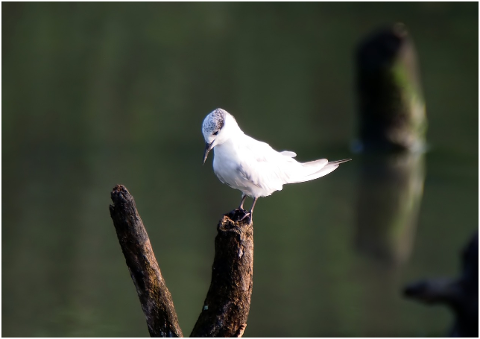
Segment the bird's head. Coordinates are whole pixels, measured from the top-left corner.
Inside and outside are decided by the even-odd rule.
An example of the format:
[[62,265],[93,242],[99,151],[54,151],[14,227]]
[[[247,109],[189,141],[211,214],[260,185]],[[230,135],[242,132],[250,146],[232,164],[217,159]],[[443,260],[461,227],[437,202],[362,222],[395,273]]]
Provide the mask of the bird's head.
[[202,126],[202,132],[206,143],[203,161],[205,163],[209,152],[217,145],[222,143],[228,139],[228,126],[235,125],[229,122],[232,120],[235,121],[235,119],[226,111],[220,108],[217,108],[207,115],[204,120]]
[[203,164],[207,159],[208,153],[217,145],[222,142],[224,128],[227,117],[228,112],[220,108],[217,108],[208,114],[203,121],[202,128],[203,137],[205,138],[205,152],[203,155]]

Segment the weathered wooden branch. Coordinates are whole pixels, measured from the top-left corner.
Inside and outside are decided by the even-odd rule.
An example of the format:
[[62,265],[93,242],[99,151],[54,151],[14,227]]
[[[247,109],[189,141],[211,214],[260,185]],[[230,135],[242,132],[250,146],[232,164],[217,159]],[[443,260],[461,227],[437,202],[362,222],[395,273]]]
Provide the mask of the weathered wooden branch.
[[192,337],[221,337],[241,337],[246,327],[250,304],[253,282],[253,224],[246,221],[238,221],[244,214],[239,210],[234,210],[222,218],[217,227],[218,233],[215,240],[215,256],[212,271],[212,277],[211,284],[204,303],[202,311],[191,334]]
[[[218,233],[215,240],[215,254],[212,272],[212,281],[200,315],[191,335],[196,337],[207,336],[241,337],[246,327],[250,305],[253,282],[253,224],[241,219],[244,213],[239,210],[235,210],[223,216],[217,227]],[[149,238],[138,213],[133,198],[125,187],[118,184],[112,191],[111,196],[113,203],[110,207],[110,212],[125,259],[138,294],[151,336],[182,336],[182,332],[179,326],[172,299],[161,273],[152,249]]]
[[147,326],[151,336],[170,337],[183,337],[178,321],[171,295],[163,278],[141,218],[137,211],[134,199],[123,185],[117,185],[110,194],[113,203],[110,207],[110,213],[116,230],[117,236],[129,270],[138,294],[143,311],[146,317]]

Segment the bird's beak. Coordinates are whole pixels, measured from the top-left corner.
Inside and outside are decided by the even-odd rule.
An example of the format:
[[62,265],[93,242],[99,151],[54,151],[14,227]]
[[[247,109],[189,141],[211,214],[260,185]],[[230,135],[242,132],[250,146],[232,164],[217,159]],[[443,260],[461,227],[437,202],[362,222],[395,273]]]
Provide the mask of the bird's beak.
[[205,164],[207,157],[209,153],[213,147],[212,146],[214,142],[213,140],[211,143],[206,143],[204,155],[203,162],[203,164]]

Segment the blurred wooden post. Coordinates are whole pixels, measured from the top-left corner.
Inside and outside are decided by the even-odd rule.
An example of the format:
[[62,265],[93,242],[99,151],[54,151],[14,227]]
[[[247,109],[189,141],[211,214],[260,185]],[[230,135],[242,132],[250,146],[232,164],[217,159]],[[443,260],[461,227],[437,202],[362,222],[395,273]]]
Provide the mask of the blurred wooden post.
[[[192,333],[194,337],[207,336],[241,337],[246,327],[250,305],[253,282],[253,224],[246,221],[239,221],[243,215],[241,211],[235,210],[223,216],[218,225],[217,229],[218,233],[215,239],[215,256],[212,271],[212,278],[210,287],[200,315]],[[117,185],[112,191],[111,196],[113,203],[110,207],[110,212],[121,248],[138,294],[143,311],[146,317],[147,325],[151,336],[174,337],[184,336],[179,326],[171,295],[163,278],[141,218],[136,208],[134,199],[123,185]]]
[[382,150],[384,151],[411,150],[423,147],[427,123],[425,112],[425,106],[419,79],[415,49],[412,41],[404,25],[398,23],[390,27],[383,28],[372,33],[359,44],[356,55],[356,85],[358,96],[359,122],[358,143],[357,147],[359,151],[365,152]]

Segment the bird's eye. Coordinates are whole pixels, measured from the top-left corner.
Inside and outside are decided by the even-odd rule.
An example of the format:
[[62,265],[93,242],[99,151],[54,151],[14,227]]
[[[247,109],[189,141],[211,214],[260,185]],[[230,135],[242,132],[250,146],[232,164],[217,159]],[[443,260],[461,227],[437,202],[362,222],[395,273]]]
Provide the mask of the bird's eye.
[[212,134],[216,136],[217,134],[218,136],[219,131],[217,131]]

